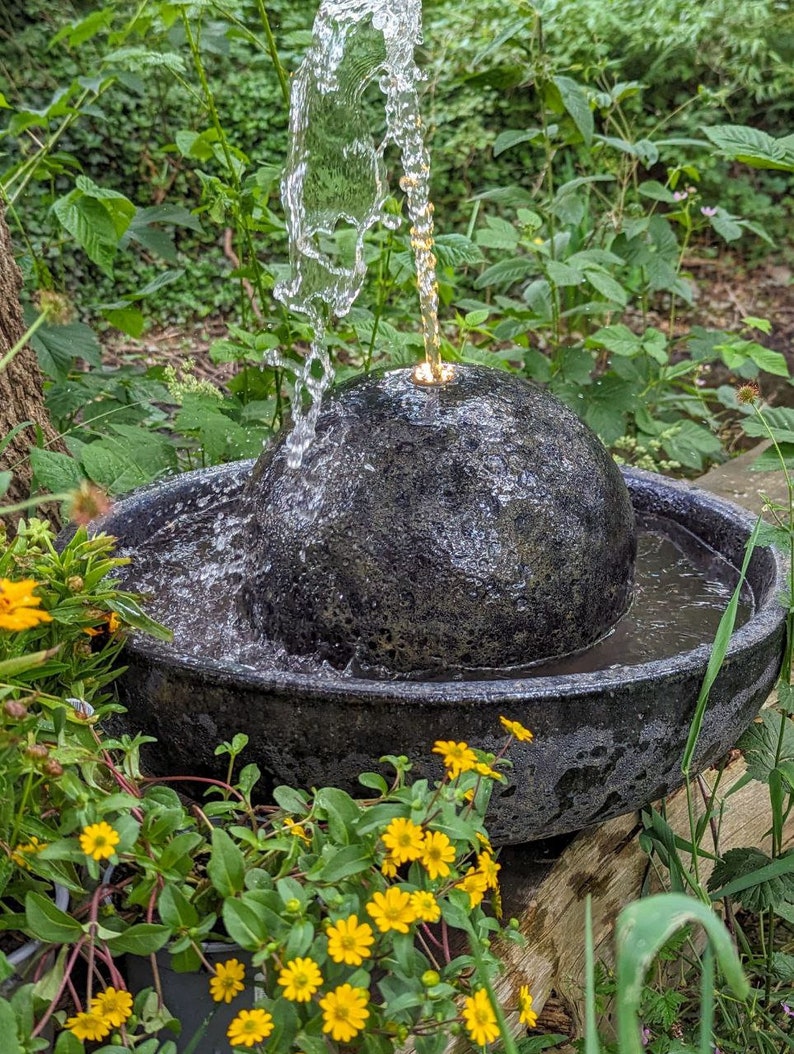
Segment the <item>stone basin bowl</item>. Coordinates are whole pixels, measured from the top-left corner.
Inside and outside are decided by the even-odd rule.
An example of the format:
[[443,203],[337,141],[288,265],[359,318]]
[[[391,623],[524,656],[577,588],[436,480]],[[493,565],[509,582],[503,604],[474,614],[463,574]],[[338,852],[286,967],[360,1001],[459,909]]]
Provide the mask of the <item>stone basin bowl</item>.
[[[570,832],[643,806],[680,786],[682,754],[711,649],[707,644],[666,659],[589,673],[471,681],[384,681],[290,672],[259,672],[247,666],[182,655],[179,648],[133,633],[123,651],[127,670],[117,683],[126,729],[154,735],[158,741],[144,756],[149,768],[159,774],[222,775],[226,763],[214,757],[214,746],[243,730],[251,740],[240,761],[257,761],[267,789],[282,783],[305,788],[332,784],[363,795],[356,774],[379,769],[380,756],[404,753],[415,762],[414,773],[434,778],[441,774],[440,762],[430,751],[435,740],[461,740],[496,753],[505,742],[499,715],[519,721],[535,733],[534,742],[512,744],[509,783],[495,786],[488,827],[496,844],[522,843]],[[754,615],[734,633],[725,661],[714,685],[694,761],[694,772],[716,762],[748,727],[777,680],[784,642],[784,565],[773,548],[757,548],[749,565],[748,582],[754,598]],[[93,526],[118,536],[122,550],[131,550],[169,521],[216,503],[234,503],[254,465],[247,461],[186,474],[131,495]],[[690,485],[629,468],[623,472],[635,510],[665,517],[683,526],[739,568],[754,521],[745,511]],[[134,589],[134,560],[124,586]]]

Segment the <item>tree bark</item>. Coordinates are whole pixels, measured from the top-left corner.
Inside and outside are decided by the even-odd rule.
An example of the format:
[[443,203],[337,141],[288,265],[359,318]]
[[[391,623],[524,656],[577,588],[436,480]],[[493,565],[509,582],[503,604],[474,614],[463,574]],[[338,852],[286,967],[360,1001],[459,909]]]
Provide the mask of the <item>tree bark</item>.
[[[0,373],[0,443],[18,424],[27,423],[13,438],[0,455],[0,469],[13,472],[10,487],[0,501],[0,505],[14,504],[30,496],[31,468],[28,457],[31,447],[39,445],[39,439],[50,450],[63,452],[67,449],[49,421],[44,404],[42,378],[33,348],[26,344]],[[22,339],[25,329],[19,295],[22,285],[22,277],[14,257],[11,239],[3,212],[0,207],[0,360]],[[49,519],[55,518],[56,510],[47,508]]]

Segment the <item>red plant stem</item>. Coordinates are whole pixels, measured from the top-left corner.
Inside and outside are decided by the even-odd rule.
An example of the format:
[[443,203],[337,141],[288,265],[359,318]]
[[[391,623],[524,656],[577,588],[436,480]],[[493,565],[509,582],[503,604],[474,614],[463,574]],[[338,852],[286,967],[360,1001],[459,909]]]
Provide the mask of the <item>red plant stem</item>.
[[[64,971],[64,975],[56,993],[41,1019],[32,1031],[31,1036],[35,1037],[39,1035],[54,1012],[68,984],[70,984],[71,972],[86,940],[86,936],[81,936],[75,946]],[[77,996],[74,1002],[79,1011],[81,1004]]]
[[447,965],[453,960],[451,954],[448,941],[448,929],[446,921],[442,919],[442,940],[443,948]]

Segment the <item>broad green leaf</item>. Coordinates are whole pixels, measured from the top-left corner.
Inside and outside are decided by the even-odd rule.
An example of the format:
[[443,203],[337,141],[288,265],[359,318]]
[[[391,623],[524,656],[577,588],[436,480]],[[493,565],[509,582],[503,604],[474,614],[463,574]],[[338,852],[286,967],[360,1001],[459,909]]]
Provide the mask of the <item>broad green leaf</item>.
[[794,765],[794,727],[790,718],[772,710],[765,710],[738,741],[737,746],[744,753],[748,773],[752,779],[767,783],[772,769],[786,765]]
[[577,286],[584,280],[584,276],[583,272],[562,262],[553,260],[549,260],[546,266],[546,272],[549,280],[555,285],[561,287]]
[[51,208],[62,225],[75,239],[88,256],[108,277],[113,277],[113,259],[117,250],[120,236],[109,211],[101,201],[94,197],[87,196],[78,191],[73,191],[68,195],[55,201]]
[[[0,1049],[5,1054],[24,1054],[23,1049],[19,1042],[18,1035],[18,1020],[16,1012],[10,1003],[4,998],[0,998]],[[77,1054],[82,1054],[83,1047],[72,1034],[68,1033],[77,1044]],[[73,1045],[70,1051],[64,1051],[63,1054],[74,1054],[75,1050]]]
[[613,278],[603,271],[590,269],[585,271],[585,275],[588,282],[600,293],[610,301],[625,307],[628,300],[628,295],[625,289]]
[[255,951],[267,943],[270,938],[267,925],[262,915],[254,905],[242,898],[225,900],[223,907],[223,920],[227,931],[232,940],[246,950]]
[[279,785],[273,791],[273,797],[276,802],[285,812],[293,814],[305,815],[309,809],[309,801],[306,793],[286,785]]
[[563,105],[573,121],[583,138],[585,145],[589,147],[593,139],[594,127],[594,120],[586,92],[578,82],[568,77],[559,75],[552,78],[554,84],[559,92]]
[[333,853],[328,860],[321,859],[312,867],[311,874],[315,881],[320,880],[330,884],[360,873],[372,867],[373,861],[372,853],[366,846],[358,845],[347,845]]
[[163,923],[174,932],[191,929],[199,924],[199,916],[196,909],[175,884],[170,883],[165,885],[158,899],[158,910]]
[[672,204],[676,204],[676,200],[674,194],[669,188],[654,180],[641,182],[638,189],[640,194],[653,200]]
[[167,942],[171,935],[171,931],[168,926],[151,923],[139,923],[133,925],[113,938],[109,942],[111,949],[114,954],[126,953],[135,955],[146,956],[160,950]]
[[779,443],[794,443],[794,409],[787,407],[765,407],[760,412],[761,420],[758,415],[748,416],[742,421],[742,427],[747,435],[755,437],[768,437],[770,432]]
[[602,347],[616,355],[628,357],[632,357],[640,353],[642,346],[640,338],[625,325],[620,323],[599,329],[587,339],[587,346],[592,347]]
[[80,923],[58,907],[48,898],[36,892],[29,891],[25,898],[25,912],[27,924],[31,935],[47,943],[69,943],[78,940],[83,934],[83,929]]
[[539,128],[531,128],[525,130],[513,129],[509,129],[502,132],[498,135],[493,145],[493,153],[494,157],[513,147],[522,143],[534,141],[535,139],[542,138],[544,132]]
[[214,828],[212,834],[212,852],[207,867],[207,873],[215,889],[224,897],[231,897],[243,890],[244,884],[245,861],[241,850],[226,831],[221,828]]
[[703,467],[704,459],[719,458],[722,453],[722,446],[719,438],[706,428],[689,419],[678,423],[660,435],[662,445],[669,457],[688,467],[699,470]]
[[770,908],[774,908],[778,902],[794,902],[794,853],[788,853],[774,860],[758,848],[735,848],[727,851],[715,865],[708,882],[708,888],[713,900],[732,898],[754,913]]
[[757,129],[741,125],[717,125],[702,129],[710,141],[729,157],[754,167],[794,172],[794,151],[784,143]]
[[485,269],[475,282],[475,288],[482,289],[491,286],[505,287],[511,285],[515,282],[525,279],[538,273],[538,266],[535,260],[525,257],[518,257],[500,261]]
[[144,315],[138,309],[131,307],[125,308],[102,310],[103,317],[113,326],[129,336],[137,339],[143,332],[145,325]]
[[76,460],[68,455],[37,448],[31,448],[30,458],[36,484],[47,492],[60,493],[78,488],[85,478]]
[[437,235],[434,242],[434,251],[440,268],[456,268],[463,265],[472,265],[480,263],[483,258],[482,254],[476,244],[469,238],[462,234],[456,233]]

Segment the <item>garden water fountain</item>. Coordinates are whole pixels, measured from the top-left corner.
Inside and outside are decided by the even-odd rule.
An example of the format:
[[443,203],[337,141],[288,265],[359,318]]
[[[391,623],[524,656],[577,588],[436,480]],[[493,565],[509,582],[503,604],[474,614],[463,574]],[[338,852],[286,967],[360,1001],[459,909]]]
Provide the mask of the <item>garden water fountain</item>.
[[[130,727],[158,737],[147,763],[158,771],[222,774],[214,746],[243,730],[268,785],[339,786],[359,794],[358,772],[377,770],[382,755],[407,754],[419,775],[439,775],[434,740],[464,740],[486,749],[500,749],[502,714],[534,730],[534,742],[513,744],[508,782],[495,788],[488,822],[495,842],[517,843],[574,830],[643,805],[681,783],[680,762],[720,613],[735,586],[752,522],[742,511],[691,486],[638,471],[620,472],[592,432],[546,392],[502,371],[440,362],[427,164],[419,128],[413,48],[419,33],[420,0],[324,0],[315,25],[315,43],[294,84],[290,162],[284,190],[294,275],[280,290],[285,303],[308,313],[317,335],[296,388],[296,428],[258,459],[186,474],[125,498],[100,523],[133,558],[124,585],[153,594],[151,612],[175,630],[173,645],[132,635],[124,651],[128,670],[118,684]],[[349,308],[363,278],[363,233],[385,214],[384,148],[390,141],[400,147],[416,257],[427,361],[422,367],[360,378],[324,398],[331,372],[323,337],[328,307],[338,315]],[[711,694],[693,765],[696,770],[718,759],[749,724],[778,676],[783,640],[783,569],[774,551],[758,547],[749,561],[738,628]],[[375,76],[387,99],[387,133],[378,148],[365,133],[361,93]],[[355,231],[353,263],[346,267],[332,251],[332,234],[342,225]],[[300,405],[304,388],[314,397],[307,416]]]

